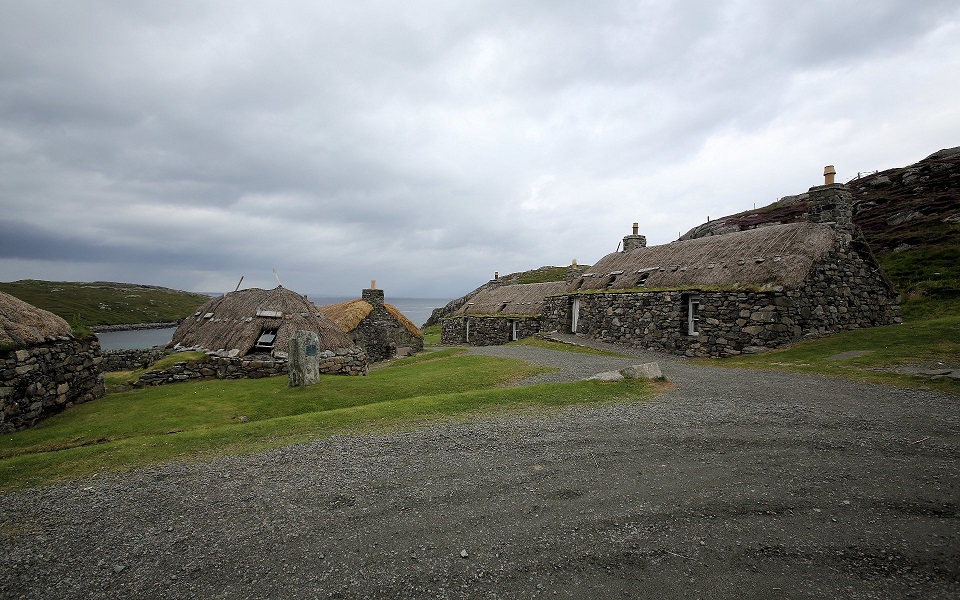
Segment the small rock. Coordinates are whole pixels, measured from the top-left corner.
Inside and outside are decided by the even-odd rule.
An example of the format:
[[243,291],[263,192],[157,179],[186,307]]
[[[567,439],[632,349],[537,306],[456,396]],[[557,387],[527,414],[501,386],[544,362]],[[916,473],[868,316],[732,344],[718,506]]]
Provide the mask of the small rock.
[[651,362],[631,366],[619,371],[625,378],[643,379],[655,379],[663,377],[659,364],[655,362]]
[[467,558],[469,555],[467,551],[468,550],[462,549],[460,553],[460,556],[463,558]]
[[240,423],[246,423],[248,422],[248,418],[245,416],[240,416],[239,419]]
[[126,565],[118,564],[113,567],[113,573],[118,574],[122,572],[126,569]]

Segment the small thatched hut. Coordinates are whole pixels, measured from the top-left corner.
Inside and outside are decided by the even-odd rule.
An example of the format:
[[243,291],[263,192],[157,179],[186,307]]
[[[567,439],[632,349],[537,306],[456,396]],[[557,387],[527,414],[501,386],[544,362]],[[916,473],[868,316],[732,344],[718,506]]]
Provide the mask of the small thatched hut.
[[461,307],[456,313],[442,322],[441,331],[441,343],[448,344],[497,345],[527,337],[540,331],[545,299],[549,296],[566,293],[569,285],[565,282],[545,282],[540,283],[505,285],[482,290]]
[[571,332],[652,350],[675,352],[693,356],[723,356],[758,351],[794,341],[804,336],[900,322],[899,300],[856,227],[852,224],[849,193],[840,183],[811,188],[812,210],[809,222],[776,225],[647,247],[642,235],[624,237],[624,251],[606,255],[587,272],[572,281],[567,294],[549,299],[543,328]]
[[320,350],[336,351],[355,348],[353,341],[338,327],[320,312],[306,297],[279,286],[272,290],[253,288],[232,292],[211,300],[199,308],[194,315],[184,320],[177,329],[170,344],[176,348],[198,348],[240,358],[252,354],[266,354],[278,358],[286,358],[290,338],[295,331],[302,330],[316,332],[320,340]]
[[99,342],[94,335],[77,340],[72,329],[62,318],[24,302],[6,293],[0,292],[0,433],[29,427],[39,420],[75,404],[99,398],[104,394],[103,377]]
[[364,350],[371,361],[379,361],[391,358],[396,355],[403,355],[421,351],[423,347],[423,336],[419,328],[408,319],[395,307],[385,302],[383,290],[372,288],[362,290],[361,298],[318,307],[320,311],[340,327],[358,345]]

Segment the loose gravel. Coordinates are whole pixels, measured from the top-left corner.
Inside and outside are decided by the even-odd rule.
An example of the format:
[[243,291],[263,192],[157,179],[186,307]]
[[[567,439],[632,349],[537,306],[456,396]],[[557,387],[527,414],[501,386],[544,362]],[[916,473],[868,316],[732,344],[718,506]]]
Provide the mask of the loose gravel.
[[652,401],[505,416],[384,434],[338,436],[266,452],[196,464],[173,464],[3,495],[0,513],[0,596],[7,598],[631,598],[960,598],[960,401],[951,395],[786,373],[710,368],[644,352],[630,359],[553,352],[534,348],[502,347],[470,351],[520,357],[560,368],[553,380],[578,378],[627,364],[657,360],[676,388]]

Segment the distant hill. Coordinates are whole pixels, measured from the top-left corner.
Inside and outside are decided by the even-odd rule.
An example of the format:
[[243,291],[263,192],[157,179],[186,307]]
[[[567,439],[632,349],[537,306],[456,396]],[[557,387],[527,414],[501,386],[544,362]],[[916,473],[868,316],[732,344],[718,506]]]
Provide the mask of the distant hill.
[[[465,295],[448,303],[443,307],[435,309],[428,320],[423,324],[424,328],[437,324],[445,317],[456,312],[474,296],[481,291],[494,287],[506,285],[550,282],[555,281],[565,281],[571,267],[544,266],[537,269],[514,273],[491,280]],[[578,269],[587,269],[590,265],[578,265]]]
[[[912,165],[859,176],[845,184],[853,195],[854,223],[859,226],[882,267],[904,297],[905,316],[920,316],[932,312],[956,312],[960,307],[960,147],[939,151]],[[764,224],[793,222],[806,219],[808,197],[804,194],[783,198],[768,206],[716,219],[693,228],[680,238],[689,239],[753,228]]]
[[89,327],[107,325],[121,325],[162,322],[175,322],[193,313],[203,303],[211,299],[207,295],[154,286],[108,282],[57,282],[34,280],[22,280],[8,283],[0,282],[0,290],[42,309],[49,311],[63,318],[73,326]]

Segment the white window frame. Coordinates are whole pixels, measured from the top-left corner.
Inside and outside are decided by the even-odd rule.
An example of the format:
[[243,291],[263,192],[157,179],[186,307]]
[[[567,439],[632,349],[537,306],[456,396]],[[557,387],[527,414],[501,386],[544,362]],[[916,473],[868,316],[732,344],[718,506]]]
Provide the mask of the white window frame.
[[699,336],[699,326],[700,298],[699,294],[689,294],[686,296],[687,300],[687,317],[688,335],[693,336]]

